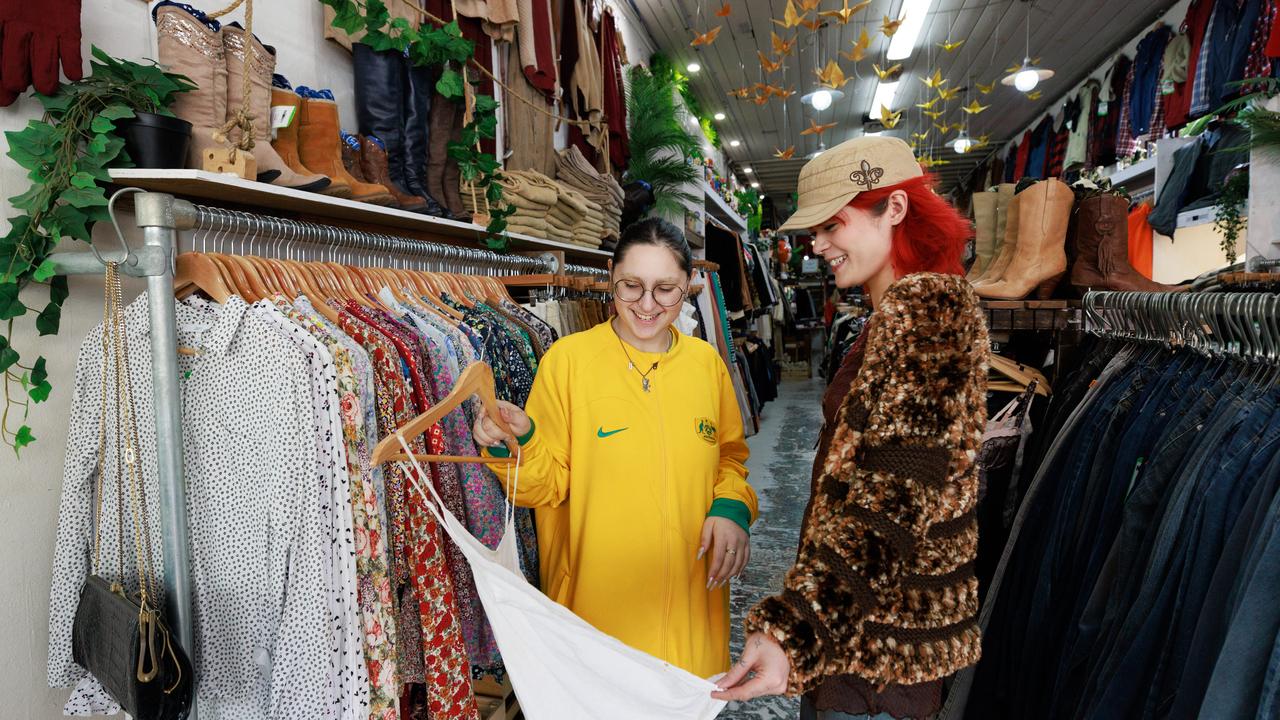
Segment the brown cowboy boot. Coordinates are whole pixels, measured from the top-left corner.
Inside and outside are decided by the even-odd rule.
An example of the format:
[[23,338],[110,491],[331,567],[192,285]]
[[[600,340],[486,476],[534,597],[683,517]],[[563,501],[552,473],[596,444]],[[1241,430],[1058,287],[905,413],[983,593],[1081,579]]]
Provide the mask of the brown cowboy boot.
[[1035,184],[1016,196],[1019,202],[1017,251],[1013,256],[1000,281],[975,287],[979,296],[991,299],[1022,299],[1043,284],[1050,285],[1064,274],[1067,268],[1065,249],[1066,233],[1075,196],[1067,185],[1059,180],[1049,179]]
[[427,208],[426,199],[404,192],[390,178],[387,153],[383,147],[367,136],[359,136],[360,151],[359,156],[359,164],[366,182],[374,182],[387,188],[393,196],[395,203],[400,209],[412,212],[422,212]]
[[1173,286],[1152,281],[1133,268],[1128,259],[1128,201],[1122,196],[1108,194],[1088,198],[1080,202],[1077,213],[1075,240],[1077,256],[1071,270],[1070,282],[1082,293],[1091,290],[1162,292],[1175,292],[1185,290],[1186,286]]
[[390,205],[394,199],[383,186],[358,181],[348,173],[342,163],[338,109],[335,102],[327,99],[306,97],[302,99],[301,123],[299,130],[299,148],[302,160],[306,167],[332,178],[334,183],[348,189],[352,200],[381,205]]

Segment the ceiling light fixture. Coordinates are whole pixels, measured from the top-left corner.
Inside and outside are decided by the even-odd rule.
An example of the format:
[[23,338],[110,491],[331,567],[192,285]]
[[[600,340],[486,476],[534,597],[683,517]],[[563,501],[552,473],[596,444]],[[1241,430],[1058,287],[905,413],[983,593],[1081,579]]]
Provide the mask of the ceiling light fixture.
[[881,107],[892,112],[892,107],[900,81],[886,82],[878,82],[869,113],[873,118],[877,118],[881,116]]
[[974,141],[965,133],[961,133],[961,135],[954,140],[953,147],[956,153],[963,154],[967,153],[972,148]]
[[753,168],[749,166],[743,168],[743,173],[746,174],[750,174],[753,172]]
[[723,121],[726,117],[725,113],[721,112],[714,113],[714,119],[718,121]]
[[731,148],[732,147],[737,147],[741,145],[741,142],[738,140],[733,140],[729,142]]
[[1006,86],[1012,86],[1021,92],[1028,93],[1035,89],[1039,83],[1052,78],[1055,74],[1053,70],[1038,67],[1032,63],[1029,45],[1030,21],[1031,12],[1034,6],[1032,2],[1028,2],[1028,8],[1026,22],[1026,42],[1024,59],[1022,65],[1015,71],[1002,79],[1001,83]]
[[886,56],[889,61],[903,60],[911,56],[934,0],[905,0],[897,19],[902,20],[902,24],[891,39]]
[[817,111],[822,111],[828,108],[836,101],[844,97],[843,91],[836,89],[822,87],[801,97],[802,103],[807,104]]
[[701,65],[696,62],[690,62],[686,68],[689,73],[698,73],[701,69]]
[[761,186],[759,182],[752,182],[750,187],[757,189]]

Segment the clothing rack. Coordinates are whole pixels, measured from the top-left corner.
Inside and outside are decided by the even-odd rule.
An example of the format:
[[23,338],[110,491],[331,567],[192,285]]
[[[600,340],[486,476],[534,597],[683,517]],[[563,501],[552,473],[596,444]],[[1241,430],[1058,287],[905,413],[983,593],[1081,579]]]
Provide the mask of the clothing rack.
[[1088,292],[1083,299],[1085,330],[1100,337],[1187,347],[1205,354],[1230,357],[1271,364],[1280,364],[1280,293],[1168,293],[1146,292]]
[[[508,275],[555,271],[558,263],[553,256],[500,255],[490,251],[428,242],[194,204],[167,194],[126,187],[113,194],[108,209],[120,248],[105,255],[91,244],[89,251],[53,254],[56,275],[100,275],[106,262],[117,261],[121,273],[146,279],[147,286],[157,458],[166,615],[182,647],[193,648],[192,588],[189,535],[184,491],[182,427],[177,358],[179,354],[173,289],[176,259],[181,245],[180,231],[194,230],[188,245],[247,248],[252,243],[255,251],[283,252],[286,259],[320,256],[353,265],[375,253],[378,262],[431,271],[476,272],[488,275]],[[143,232],[143,246],[131,249],[125,241],[115,214],[115,203],[125,194],[132,194],[135,223]],[[597,275],[600,269],[581,268]],[[196,719],[197,707],[187,717]]]

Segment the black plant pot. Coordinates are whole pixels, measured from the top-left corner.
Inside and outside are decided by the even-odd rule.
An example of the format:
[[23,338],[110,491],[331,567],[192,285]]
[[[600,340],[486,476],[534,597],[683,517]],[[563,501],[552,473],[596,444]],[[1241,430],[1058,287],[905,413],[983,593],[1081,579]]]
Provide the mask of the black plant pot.
[[191,139],[192,124],[179,118],[138,111],[135,117],[116,121],[117,134],[124,139],[126,152],[138,168],[165,169],[186,167],[188,147]]

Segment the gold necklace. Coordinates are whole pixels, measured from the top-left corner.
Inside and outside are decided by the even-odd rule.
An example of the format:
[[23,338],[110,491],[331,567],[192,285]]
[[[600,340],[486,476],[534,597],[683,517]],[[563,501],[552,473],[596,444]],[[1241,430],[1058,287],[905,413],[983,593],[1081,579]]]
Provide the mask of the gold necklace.
[[641,385],[643,392],[649,393],[651,385],[647,376],[659,367],[659,361],[654,361],[649,369],[643,372],[639,371],[634,362],[630,357],[625,344],[618,333],[615,326],[614,328],[615,334],[628,361],[628,370],[635,370],[641,377]]

